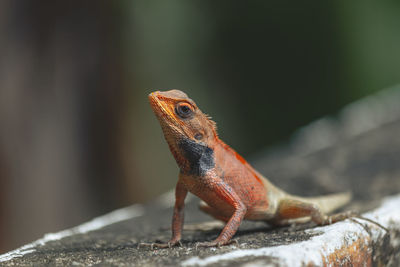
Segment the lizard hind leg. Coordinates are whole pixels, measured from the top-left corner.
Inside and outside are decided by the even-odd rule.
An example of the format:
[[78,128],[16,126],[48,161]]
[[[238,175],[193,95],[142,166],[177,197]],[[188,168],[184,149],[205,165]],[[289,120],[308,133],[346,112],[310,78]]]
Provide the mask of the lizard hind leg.
[[208,214],[216,219],[224,222],[228,222],[230,218],[228,217],[223,216],[219,211],[210,206],[206,203],[203,201],[201,201],[199,205],[199,209],[204,212]]
[[342,212],[331,215],[327,215],[323,213],[319,207],[315,204],[301,201],[297,200],[282,200],[279,205],[277,213],[277,217],[274,219],[272,223],[278,225],[282,225],[289,224],[289,222],[306,222],[307,216],[309,218],[318,225],[326,225],[330,224],[347,219],[351,219],[353,221],[359,223],[353,218],[356,218],[364,220],[374,224],[383,229],[387,232],[390,230],[377,222],[361,215],[357,212],[352,211]]
[[314,222],[318,225],[325,225],[330,224],[347,219],[348,218],[353,217],[353,215],[349,213],[340,213],[334,214],[329,216],[322,212],[318,205],[312,203],[299,200],[295,199],[288,199],[280,201],[277,212],[277,216],[274,223],[286,222],[293,219],[298,219],[308,217]]

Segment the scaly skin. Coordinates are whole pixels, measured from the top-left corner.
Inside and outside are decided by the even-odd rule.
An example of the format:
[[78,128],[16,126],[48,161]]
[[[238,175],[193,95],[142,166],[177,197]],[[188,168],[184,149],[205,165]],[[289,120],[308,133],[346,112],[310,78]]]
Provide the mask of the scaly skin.
[[319,225],[329,224],[349,217],[349,214],[338,214],[330,216],[324,215],[350,201],[350,194],[346,193],[313,198],[304,198],[288,194],[271,184],[268,180],[255,170],[236,152],[222,141],[218,137],[215,123],[197,107],[196,103],[180,90],[172,90],[164,92],[154,92],[149,95],[149,100],[152,108],[161,125],[165,138],[174,157],[180,169],[179,177],[176,187],[176,200],[173,215],[171,240],[165,244],[151,244],[152,247],[170,247],[180,243],[184,217],[184,201],[188,191],[202,199],[200,209],[214,217],[227,223],[219,236],[212,242],[197,243],[196,247],[201,246],[209,247],[230,244],[243,219],[252,220],[261,220],[276,225],[288,224],[292,219],[309,218]]

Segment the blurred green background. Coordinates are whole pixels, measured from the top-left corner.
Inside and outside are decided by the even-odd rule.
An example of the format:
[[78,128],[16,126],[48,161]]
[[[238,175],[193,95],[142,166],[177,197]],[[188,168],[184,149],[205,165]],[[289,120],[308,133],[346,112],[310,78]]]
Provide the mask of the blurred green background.
[[335,113],[346,104],[400,81],[400,2],[393,1],[203,1],[53,1],[4,0],[0,3],[0,251],[4,252],[40,237],[45,233],[64,229],[116,208],[138,202],[148,201],[174,187],[178,170],[163,138],[161,130],[147,102],[147,96],[151,91],[176,88],[184,91],[217,122],[221,138],[246,157],[272,146],[286,142],[293,131],[322,116]]

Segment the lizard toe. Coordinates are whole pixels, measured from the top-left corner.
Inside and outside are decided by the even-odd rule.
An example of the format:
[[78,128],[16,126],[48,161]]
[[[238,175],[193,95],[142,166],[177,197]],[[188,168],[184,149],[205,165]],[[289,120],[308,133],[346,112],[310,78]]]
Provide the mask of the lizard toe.
[[229,244],[234,244],[239,245],[238,241],[236,240],[232,240],[224,242],[220,241],[202,242],[200,242],[196,243],[195,247],[196,251],[199,247],[216,247],[220,248],[222,246],[231,245]]
[[170,242],[172,241],[165,243],[139,243],[137,247],[139,249],[141,247],[150,247],[151,251],[152,250],[155,248],[171,248],[178,245],[182,247],[182,243],[179,241]]

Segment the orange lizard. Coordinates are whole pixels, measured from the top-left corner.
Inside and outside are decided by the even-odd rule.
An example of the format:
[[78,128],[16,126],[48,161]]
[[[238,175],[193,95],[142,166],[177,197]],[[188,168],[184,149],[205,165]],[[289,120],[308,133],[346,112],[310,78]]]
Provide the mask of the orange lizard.
[[233,237],[243,220],[260,220],[275,225],[289,224],[292,219],[309,218],[318,225],[330,224],[354,216],[349,213],[340,213],[330,216],[326,214],[347,203],[351,197],[351,193],[345,193],[309,198],[305,198],[289,194],[276,187],[258,172],[242,157],[218,137],[215,122],[198,108],[194,101],[189,98],[184,92],[177,90],[172,90],[164,92],[156,91],[148,96],[152,108],[161,125],[165,138],[174,157],[180,169],[179,177],[175,193],[176,198],[173,212],[172,227],[172,238],[167,244],[153,243],[151,247],[169,247],[180,244],[184,218],[184,200],[189,191],[201,199],[200,209],[219,220],[227,223],[220,234],[214,241],[198,243],[196,247],[209,247],[230,244]]

